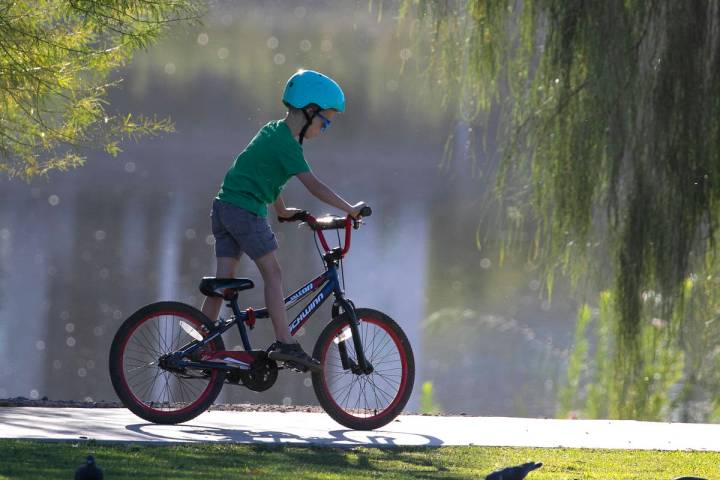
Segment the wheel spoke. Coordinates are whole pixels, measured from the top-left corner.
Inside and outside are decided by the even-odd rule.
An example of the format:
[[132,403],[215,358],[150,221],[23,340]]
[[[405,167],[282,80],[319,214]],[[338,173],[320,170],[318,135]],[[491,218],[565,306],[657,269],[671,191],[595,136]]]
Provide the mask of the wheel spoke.
[[140,332],[142,336],[142,340],[138,337],[138,343],[145,346],[144,347],[148,353],[152,352],[156,357],[159,357],[163,354],[157,350],[153,347],[154,343],[148,339],[144,328],[141,326]]

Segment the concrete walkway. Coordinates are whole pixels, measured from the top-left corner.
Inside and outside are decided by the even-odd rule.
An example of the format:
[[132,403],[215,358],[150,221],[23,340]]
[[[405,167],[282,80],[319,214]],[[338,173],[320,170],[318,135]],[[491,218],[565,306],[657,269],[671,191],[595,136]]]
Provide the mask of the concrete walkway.
[[0,438],[31,439],[61,441],[93,440],[107,442],[147,442],[169,443],[224,442],[340,446],[431,446],[464,445],[529,447],[562,447],[619,449],[720,451],[720,424],[680,424],[628,421],[582,420],[555,420],[493,417],[437,417],[409,415],[400,417],[381,430],[366,432],[347,430],[322,413],[303,413],[209,411],[186,424],[167,426],[150,424],[124,409],[107,409],[0,407]]

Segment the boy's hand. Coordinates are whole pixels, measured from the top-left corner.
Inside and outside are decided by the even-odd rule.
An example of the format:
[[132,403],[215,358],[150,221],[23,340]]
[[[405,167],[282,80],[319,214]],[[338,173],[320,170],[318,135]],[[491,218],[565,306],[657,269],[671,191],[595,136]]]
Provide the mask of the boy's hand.
[[302,211],[301,209],[295,208],[286,208],[281,212],[277,212],[278,217],[283,218],[288,218]]
[[361,218],[360,211],[366,206],[366,202],[359,202],[352,206],[352,211],[348,212],[351,216],[352,217],[357,220],[357,219]]
[[283,213],[278,213],[278,218],[279,222],[307,221],[308,216],[309,212],[295,208],[286,208],[280,211]]

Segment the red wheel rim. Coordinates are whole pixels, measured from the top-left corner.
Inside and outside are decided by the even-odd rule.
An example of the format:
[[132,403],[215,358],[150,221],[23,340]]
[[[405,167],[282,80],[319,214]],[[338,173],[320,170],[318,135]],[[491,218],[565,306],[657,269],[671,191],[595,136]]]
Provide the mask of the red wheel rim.
[[[405,347],[394,329],[386,328],[382,321],[369,317],[361,317],[360,322],[360,331],[366,356],[375,369],[373,373],[366,376],[355,375],[348,371],[341,371],[339,351],[335,347],[335,359],[333,363],[328,363],[328,354],[334,343],[334,339],[348,324],[340,325],[328,338],[322,348],[321,360],[323,367],[321,375],[322,385],[325,395],[332,403],[339,414],[349,420],[373,422],[380,421],[390,415],[395,415],[395,407],[404,399],[409,374]],[[368,325],[373,325],[375,329],[386,334],[388,340],[381,340],[379,345],[368,333]],[[354,359],[355,355],[351,339],[347,339],[346,343],[350,357]],[[387,377],[392,377],[392,372],[400,369],[396,381],[389,381]],[[394,346],[395,357],[382,350]],[[344,385],[338,379],[346,376]],[[351,413],[347,410],[356,410],[358,414]],[[336,385],[329,385],[329,380]],[[345,397],[338,401],[338,396]],[[355,395],[360,400],[354,400]],[[394,385],[393,389],[387,390]]]

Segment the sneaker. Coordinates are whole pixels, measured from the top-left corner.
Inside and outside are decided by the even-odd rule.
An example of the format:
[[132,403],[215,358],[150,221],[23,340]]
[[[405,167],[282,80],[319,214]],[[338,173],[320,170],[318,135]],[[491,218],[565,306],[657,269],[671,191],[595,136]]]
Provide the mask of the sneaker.
[[285,362],[292,367],[295,367],[302,371],[310,370],[316,372],[320,370],[320,362],[313,358],[305,352],[303,350],[299,343],[292,343],[290,344],[277,341],[269,347],[268,357],[273,360]]

